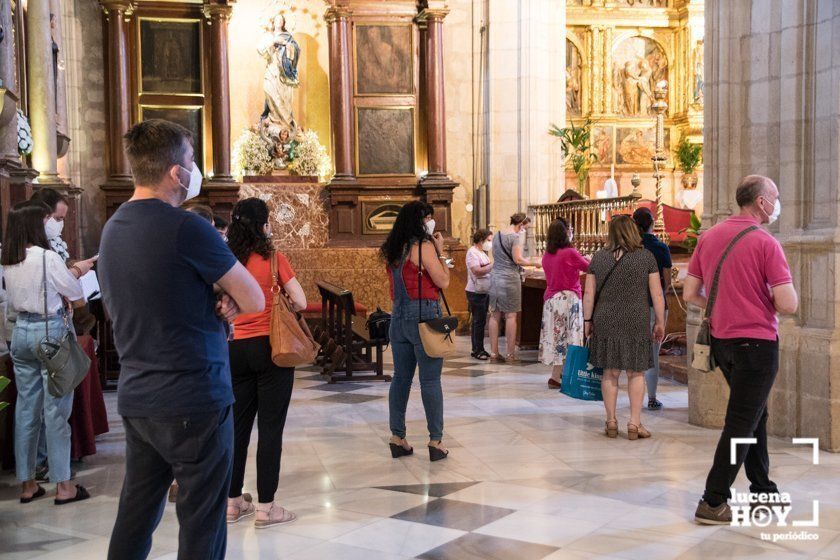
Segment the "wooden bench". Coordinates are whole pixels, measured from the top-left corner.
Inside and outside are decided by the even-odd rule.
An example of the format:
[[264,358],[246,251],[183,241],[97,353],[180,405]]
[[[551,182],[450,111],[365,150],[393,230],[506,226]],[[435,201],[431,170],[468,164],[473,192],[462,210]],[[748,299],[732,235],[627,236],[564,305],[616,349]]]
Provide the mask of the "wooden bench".
[[366,317],[356,313],[357,308],[351,292],[328,282],[318,281],[317,285],[321,298],[321,330],[319,335],[323,350],[319,361],[323,367],[322,374],[327,377],[329,383],[335,383],[339,381],[390,380],[391,376],[384,374],[383,354],[386,340],[371,338],[366,325]]

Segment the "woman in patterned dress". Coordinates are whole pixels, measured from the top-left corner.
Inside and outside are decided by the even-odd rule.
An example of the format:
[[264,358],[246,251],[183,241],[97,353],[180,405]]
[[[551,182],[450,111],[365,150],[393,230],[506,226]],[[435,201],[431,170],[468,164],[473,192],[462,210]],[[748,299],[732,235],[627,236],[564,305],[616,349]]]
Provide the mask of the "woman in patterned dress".
[[650,315],[648,297],[652,299],[655,315],[653,339],[661,342],[664,336],[664,300],[657,263],[653,255],[643,247],[638,229],[630,216],[622,215],[613,218],[609,226],[608,245],[593,256],[587,277],[584,299],[584,336],[590,339],[590,361],[594,366],[603,368],[602,391],[607,417],[605,430],[607,437],[617,437],[616,407],[619,375],[623,369],[627,372],[630,403],[630,419],[627,425],[628,439],[649,438],[651,433],[641,425],[640,414],[645,391],[644,372],[652,366]]

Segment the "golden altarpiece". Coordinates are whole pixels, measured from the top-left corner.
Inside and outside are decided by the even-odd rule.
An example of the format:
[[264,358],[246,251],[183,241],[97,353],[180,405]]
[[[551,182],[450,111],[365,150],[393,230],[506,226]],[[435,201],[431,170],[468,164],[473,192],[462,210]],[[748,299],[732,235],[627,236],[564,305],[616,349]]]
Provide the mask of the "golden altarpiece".
[[[703,105],[704,0],[567,0],[566,25],[566,105],[567,123],[581,124],[587,117],[593,120],[591,146],[598,159],[591,168],[586,195],[594,197],[614,171],[620,195],[632,192],[631,177],[637,172],[641,179],[640,191],[644,198],[653,200],[655,184],[651,159],[655,154],[655,130],[654,93],[658,84],[667,82],[667,111],[665,121],[664,150],[668,157],[662,195],[662,203],[699,210],[702,206],[702,169],[698,188],[692,193],[687,193],[681,183],[682,174],[674,161],[673,151],[680,139],[686,136],[692,143],[702,143]],[[566,184],[576,185],[575,173],[569,169]]]

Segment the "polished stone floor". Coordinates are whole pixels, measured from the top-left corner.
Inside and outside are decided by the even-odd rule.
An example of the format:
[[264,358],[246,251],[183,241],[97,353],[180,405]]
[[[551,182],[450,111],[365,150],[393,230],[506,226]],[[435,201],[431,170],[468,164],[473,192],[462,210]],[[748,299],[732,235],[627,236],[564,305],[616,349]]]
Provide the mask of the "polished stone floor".
[[[424,446],[425,423],[418,386],[413,390],[409,407],[409,438],[418,451],[414,456],[392,461],[387,448],[387,383],[325,385],[312,371],[298,371],[286,432],[278,498],[300,518],[288,526],[258,531],[247,520],[229,529],[228,558],[378,560],[402,558],[512,560],[607,558],[640,559],[809,558],[840,559],[840,456],[821,452],[819,466],[812,465],[810,449],[777,439],[771,442],[773,477],[793,498],[793,518],[808,518],[812,499],[820,499],[820,526],[806,529],[812,540],[778,540],[803,529],[789,527],[701,527],[691,521],[719,433],[687,424],[687,388],[664,381],[660,389],[664,410],[644,413],[643,422],[654,433],[651,440],[606,439],[602,434],[602,404],[575,401],[545,387],[547,367],[527,361],[520,366],[495,366],[465,358],[447,362],[443,378],[446,413],[445,441],[452,453],[447,460],[430,464]],[[123,433],[114,411],[115,394],[107,395],[113,430],[98,442],[100,453],[77,465],[79,481],[95,496],[90,501],[58,508],[48,498],[20,506],[13,477],[5,472],[0,479],[0,559],[103,559],[122,481]],[[169,504],[155,538],[152,558],[175,558],[178,528],[173,505]],[[628,415],[626,395],[621,397],[619,415],[622,431]],[[246,490],[255,491],[254,461],[247,472]],[[747,482],[741,476],[735,486],[745,491]]]

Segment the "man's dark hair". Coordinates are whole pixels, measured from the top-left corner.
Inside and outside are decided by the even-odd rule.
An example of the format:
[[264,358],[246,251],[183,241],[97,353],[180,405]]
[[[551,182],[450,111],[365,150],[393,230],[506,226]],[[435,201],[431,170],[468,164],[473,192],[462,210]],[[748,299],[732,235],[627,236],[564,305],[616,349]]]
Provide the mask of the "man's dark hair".
[[29,201],[35,201],[42,202],[50,208],[51,214],[55,212],[58,204],[63,203],[69,207],[69,201],[65,196],[56,190],[48,187],[42,187],[33,193]]
[[8,215],[5,234],[0,255],[0,264],[7,266],[19,264],[25,260],[27,246],[37,246],[50,251],[50,247],[44,227],[44,219],[51,213],[49,208],[45,203],[38,201],[26,201],[17,204],[12,208]]
[[211,207],[203,204],[193,204],[184,209],[188,211],[197,214],[203,218],[207,221],[212,224],[214,223],[214,215]]
[[481,228],[474,233],[472,238],[473,244],[478,244],[480,243],[492,234],[491,230],[486,228]]
[[192,135],[190,131],[175,123],[161,119],[149,119],[133,126],[124,136],[125,151],[129,161],[136,184],[147,186],[153,186],[159,183],[164,177],[167,171],[174,165],[183,165],[188,142],[192,143]]
[[216,229],[221,230],[229,227],[229,222],[223,216],[214,215],[213,220],[214,225]]
[[649,232],[650,228],[654,222],[653,212],[648,208],[644,207],[640,207],[635,210],[632,217],[638,227],[641,235]]
[[743,178],[736,191],[736,201],[739,207],[743,208],[752,204],[756,201],[758,197],[764,195],[771,182],[769,178],[759,175],[749,175]]

